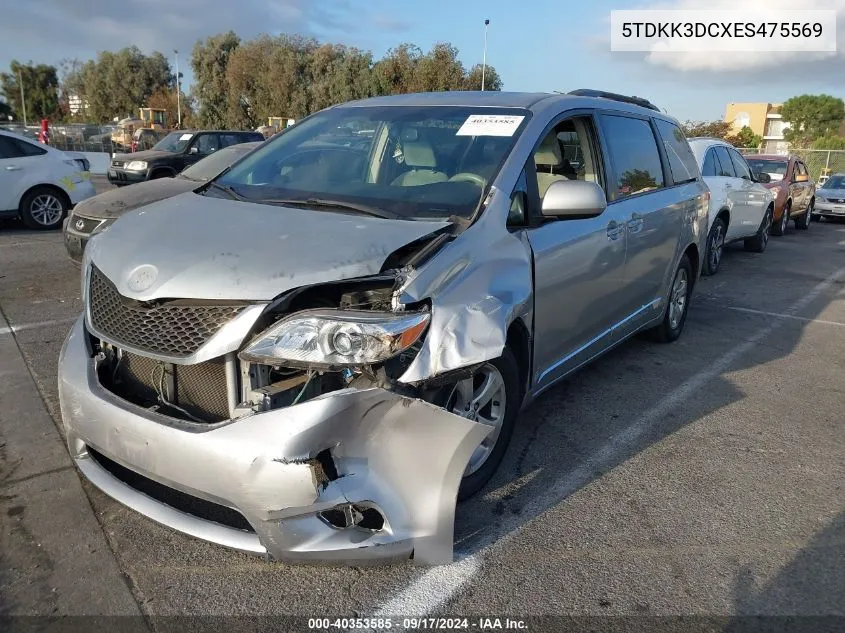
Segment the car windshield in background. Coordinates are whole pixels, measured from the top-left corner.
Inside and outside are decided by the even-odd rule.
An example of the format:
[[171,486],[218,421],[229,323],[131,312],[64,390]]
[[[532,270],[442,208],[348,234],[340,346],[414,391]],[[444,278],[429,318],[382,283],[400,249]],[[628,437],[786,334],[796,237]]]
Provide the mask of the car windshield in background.
[[249,150],[249,148],[239,148],[235,146],[221,149],[182,171],[179,176],[193,180],[200,181],[207,181],[217,176],[232,163]]
[[824,183],[823,188],[826,189],[845,189],[845,176],[832,176]]
[[152,150],[157,150],[175,153],[178,153],[183,151],[193,137],[193,134],[181,132],[174,132],[169,134],[153,146]]
[[387,216],[411,219],[447,218],[451,216],[471,217],[531,114],[527,110],[517,109],[439,106],[334,107],[310,117],[263,146],[218,179],[218,183],[250,201],[271,204],[296,204],[322,210],[347,206],[382,211]]
[[756,159],[746,156],[746,161],[754,173],[765,173],[769,175],[772,182],[783,180],[788,168],[788,161],[784,161],[760,159]]

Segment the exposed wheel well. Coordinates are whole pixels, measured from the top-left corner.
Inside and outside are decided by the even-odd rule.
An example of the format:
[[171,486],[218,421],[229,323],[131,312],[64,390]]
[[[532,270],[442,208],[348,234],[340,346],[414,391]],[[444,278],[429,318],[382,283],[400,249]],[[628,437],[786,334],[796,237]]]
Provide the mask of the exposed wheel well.
[[31,187],[22,194],[18,209],[21,210],[23,202],[31,192],[37,189],[46,189],[58,195],[58,196],[64,203],[67,209],[69,209],[72,203],[67,193],[58,186],[50,184],[39,184]]
[[693,270],[693,287],[698,277],[700,268],[699,253],[698,247],[694,244],[690,244],[687,248],[684,253],[688,258]]
[[517,360],[520,380],[520,385],[521,389],[520,398],[524,397],[527,389],[531,367],[531,358],[530,337],[528,329],[521,319],[517,319],[510,325],[507,335],[507,345]]
[[727,227],[730,225],[730,211],[726,208],[721,209],[717,215],[717,219],[722,219]]

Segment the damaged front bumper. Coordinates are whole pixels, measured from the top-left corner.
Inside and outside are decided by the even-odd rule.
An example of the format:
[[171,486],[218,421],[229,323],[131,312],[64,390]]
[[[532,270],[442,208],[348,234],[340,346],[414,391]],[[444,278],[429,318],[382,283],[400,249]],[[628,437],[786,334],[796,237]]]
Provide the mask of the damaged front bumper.
[[103,492],[161,524],[208,541],[288,562],[316,561],[362,563],[413,558],[417,564],[451,563],[457,492],[470,455],[489,432],[489,428],[422,401],[379,388],[342,389],[296,405],[214,424],[185,423],[124,401],[101,386],[97,373],[97,358],[90,354],[81,317],[65,341],[59,364],[60,403],[69,449],[80,471]]

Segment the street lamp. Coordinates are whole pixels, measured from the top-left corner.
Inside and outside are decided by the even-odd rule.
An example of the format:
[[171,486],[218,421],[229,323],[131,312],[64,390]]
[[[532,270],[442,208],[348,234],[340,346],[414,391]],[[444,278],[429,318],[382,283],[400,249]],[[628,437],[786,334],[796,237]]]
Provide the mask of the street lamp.
[[487,39],[487,32],[490,21],[489,19],[485,19],[484,22],[485,27],[484,32],[484,43],[483,56],[482,75],[482,79],[481,90],[484,91],[485,87],[486,63]]
[[178,128],[181,129],[181,102],[179,74],[179,65],[178,50],[173,49],[176,57],[176,77],[177,99],[177,108]]

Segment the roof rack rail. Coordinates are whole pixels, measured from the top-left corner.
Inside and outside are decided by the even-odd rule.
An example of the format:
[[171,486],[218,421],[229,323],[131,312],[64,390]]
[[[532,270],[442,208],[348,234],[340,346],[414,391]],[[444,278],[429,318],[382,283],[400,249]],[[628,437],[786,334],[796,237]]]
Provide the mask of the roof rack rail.
[[646,99],[634,96],[628,96],[620,94],[590,89],[579,89],[568,92],[568,94],[574,96],[595,97],[615,100],[616,101],[624,102],[636,105],[660,112],[658,107]]

